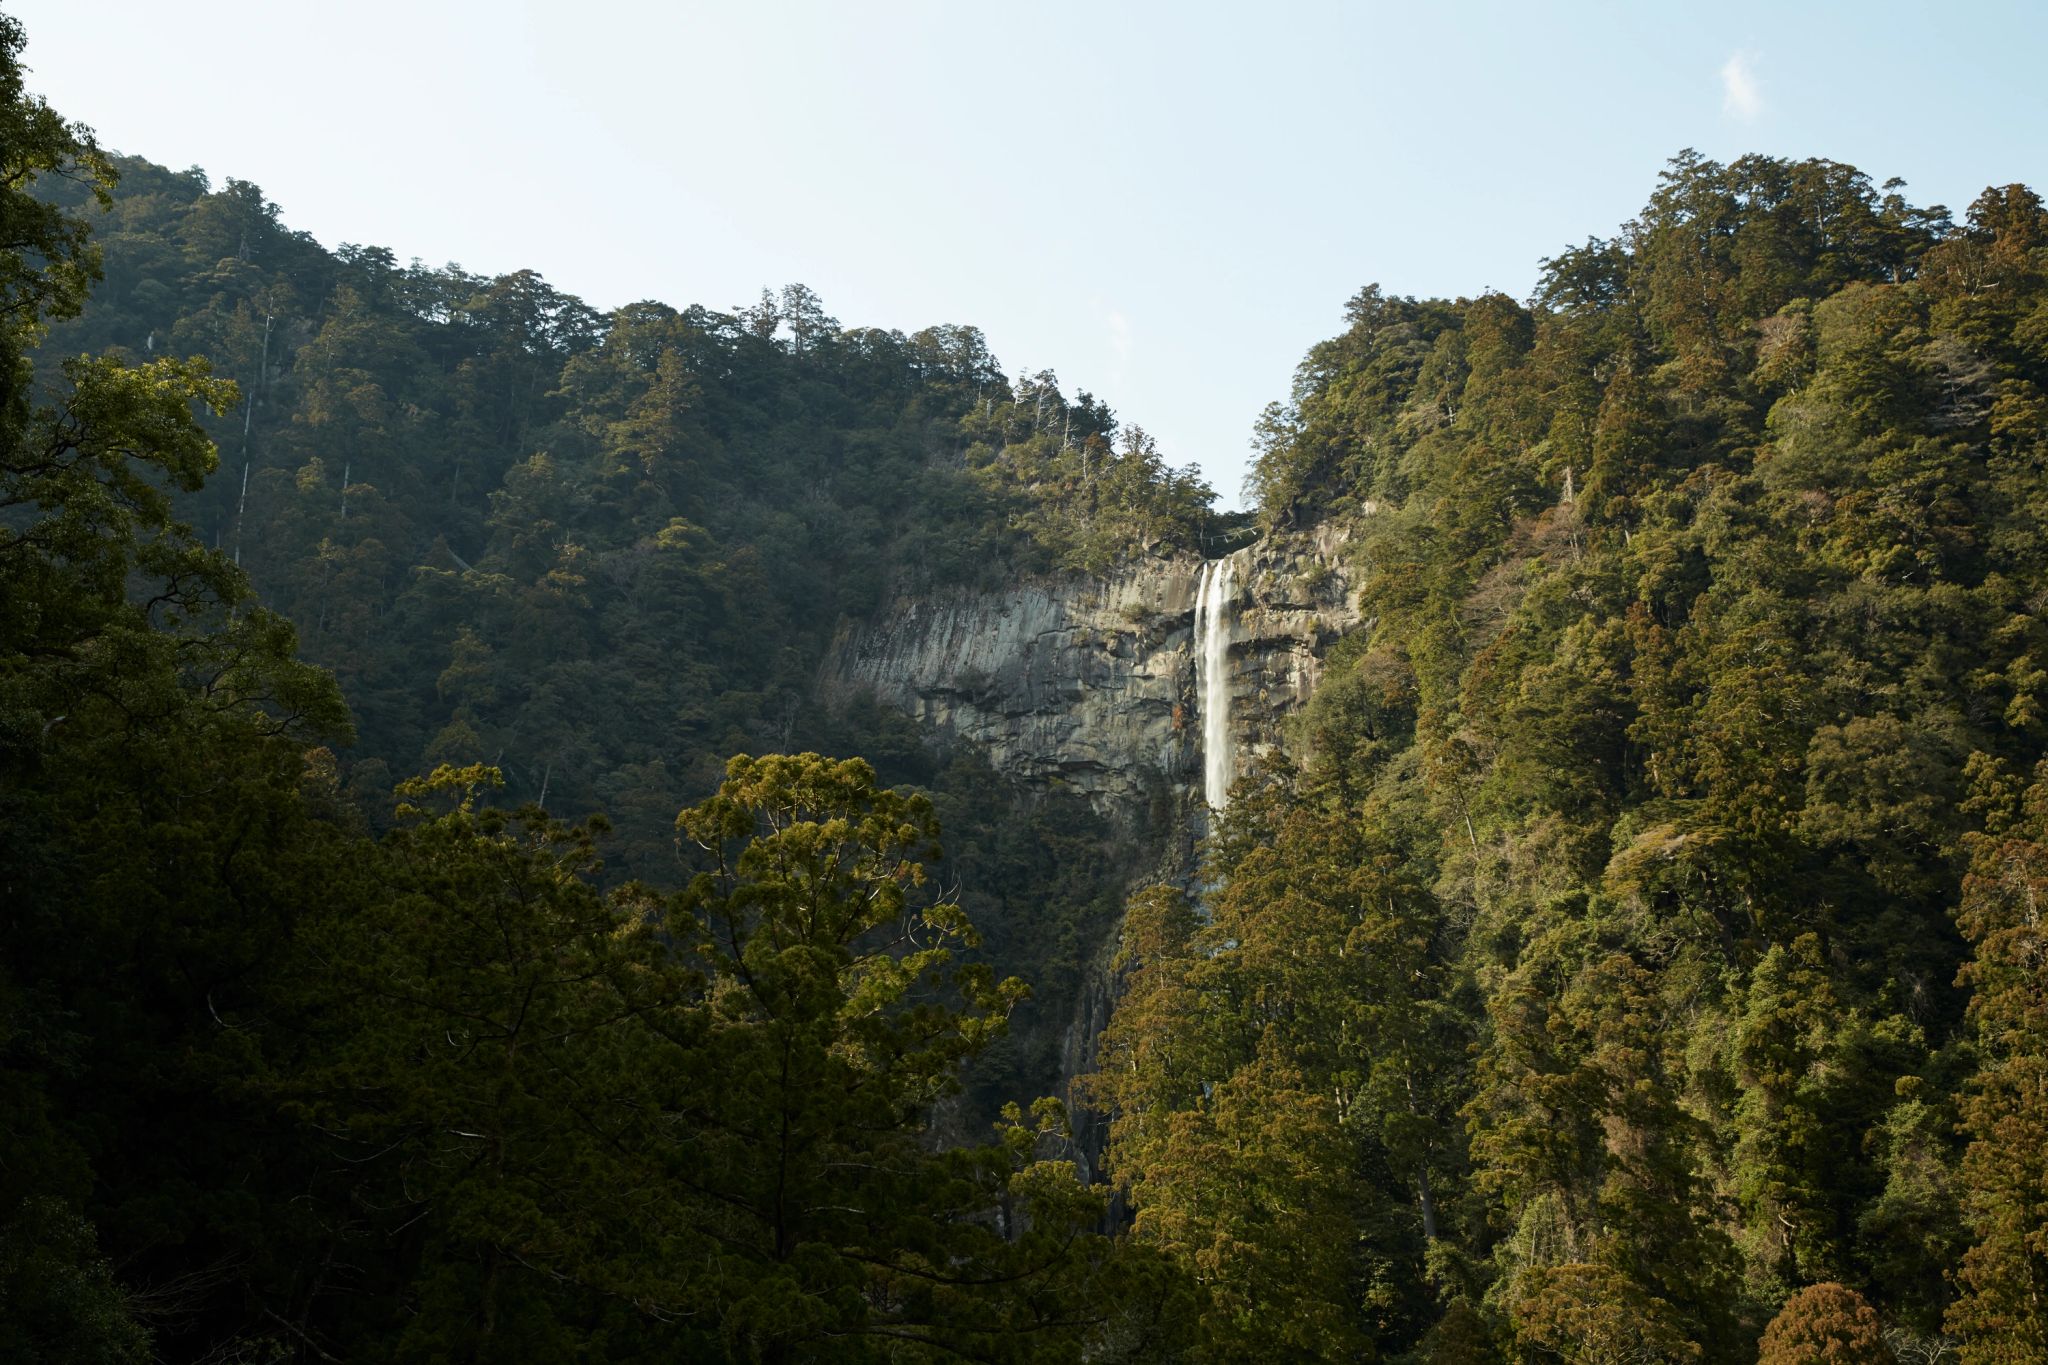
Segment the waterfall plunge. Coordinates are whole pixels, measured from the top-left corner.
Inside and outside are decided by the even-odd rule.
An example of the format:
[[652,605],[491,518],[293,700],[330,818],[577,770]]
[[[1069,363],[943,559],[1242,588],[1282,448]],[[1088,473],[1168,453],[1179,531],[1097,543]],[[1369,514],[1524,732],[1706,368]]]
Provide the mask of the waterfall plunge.
[[1195,611],[1195,652],[1197,667],[1198,706],[1201,714],[1205,802],[1213,809],[1223,809],[1234,773],[1230,712],[1229,650],[1235,617],[1235,573],[1231,558],[1227,556],[1203,565]]

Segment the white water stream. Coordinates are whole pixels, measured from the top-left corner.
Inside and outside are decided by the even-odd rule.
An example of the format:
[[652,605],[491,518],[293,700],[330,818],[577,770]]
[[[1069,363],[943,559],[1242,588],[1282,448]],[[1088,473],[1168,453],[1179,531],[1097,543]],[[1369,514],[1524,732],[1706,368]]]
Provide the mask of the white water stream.
[[1197,669],[1197,699],[1201,717],[1205,802],[1213,809],[1220,810],[1227,804],[1229,788],[1235,772],[1230,716],[1229,652],[1235,620],[1235,574],[1232,559],[1227,556],[1203,565],[1195,609],[1195,654]]

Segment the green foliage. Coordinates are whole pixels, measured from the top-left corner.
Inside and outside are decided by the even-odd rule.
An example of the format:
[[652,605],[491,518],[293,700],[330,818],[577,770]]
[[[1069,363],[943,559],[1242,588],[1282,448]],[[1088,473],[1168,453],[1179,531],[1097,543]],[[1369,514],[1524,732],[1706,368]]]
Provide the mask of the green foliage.
[[149,1334],[137,1324],[129,1302],[115,1281],[110,1267],[98,1257],[93,1227],[56,1198],[31,1195],[0,1226],[0,1349],[8,1360],[30,1365],[122,1365],[151,1359]]
[[[659,940],[658,904],[634,887],[603,897],[590,885],[596,829],[566,827],[533,813],[518,821],[476,803],[495,777],[486,768],[448,769],[402,786],[401,826],[372,854],[372,879],[333,887],[325,905],[298,928],[299,1045],[276,1057],[268,1086],[287,1111],[331,1138],[355,1171],[355,1199],[414,1220],[431,1245],[417,1253],[410,1321],[388,1348],[395,1359],[545,1357],[568,1348],[568,1318],[578,1306],[547,1280],[654,1303],[660,1299],[645,1240],[676,1214],[648,1145],[662,1099],[689,1074],[676,1059],[693,1037],[682,1009],[698,990],[698,976]],[[436,1310],[435,1298],[453,1293],[469,1305],[458,1315]]]
[[[508,801],[611,816],[603,877],[672,884],[681,875],[673,813],[717,787],[728,754],[810,748],[875,757],[889,780],[931,787],[956,838],[945,870],[986,929],[984,956],[1028,973],[1039,990],[979,1070],[962,1122],[978,1129],[1006,1098],[1057,1084],[1063,1031],[1141,848],[1116,847],[1076,798],[1029,793],[930,746],[869,706],[829,715],[815,701],[817,666],[843,627],[894,594],[958,587],[1197,545],[1214,529],[1207,490],[1089,395],[1065,396],[1050,373],[1008,380],[977,330],[951,324],[905,334],[839,325],[801,285],[732,312],[640,302],[603,317],[528,270],[494,277],[404,263],[380,247],[326,249],[290,227],[257,186],[121,159],[119,189],[45,175],[24,200],[107,276],[87,306],[76,288],[36,360],[46,388],[61,389],[65,365],[121,366],[127,385],[187,386],[220,409],[179,439],[177,475],[112,489],[112,497],[163,496],[296,629],[303,658],[332,672],[350,702],[355,742],[332,744],[344,795],[384,826],[392,782],[407,773],[486,763],[502,772]],[[114,515],[120,504],[65,498],[72,518]]]
[[877,787],[867,764],[808,755],[734,759],[718,793],[677,820],[704,868],[681,895],[597,886],[594,826],[567,827],[530,808],[515,818],[477,803],[491,770],[446,768],[402,787],[401,824],[380,847],[367,898],[339,896],[302,928],[307,1046],[281,1056],[269,1086],[355,1168],[351,1200],[380,1210],[396,1316],[381,1332],[392,1359],[670,1359],[676,1353],[739,1359],[1033,1359],[1091,1350],[1129,1358],[1173,1338],[1170,1279],[1090,1232],[1103,1202],[1043,1147],[1061,1131],[1056,1107],[1026,1126],[1013,1109],[1001,1141],[939,1150],[924,1127],[935,1102],[956,1089],[961,1065],[994,1040],[1022,987],[952,958],[974,932],[956,905],[927,896],[924,862],[938,835],[928,800]]
[[494,277],[400,262],[380,247],[328,250],[288,228],[257,186],[121,160],[122,185],[102,214],[81,187],[44,180],[39,203],[71,224],[91,223],[107,279],[80,316],[56,327],[38,362],[52,381],[65,354],[195,355],[238,385],[243,400],[209,425],[227,475],[178,498],[179,513],[250,573],[265,602],[297,625],[306,658],[333,671],[350,700],[360,739],[338,754],[345,784],[374,808],[396,774],[482,761],[503,771],[511,799],[616,816],[607,859],[615,874],[674,877],[673,810],[715,788],[727,754],[813,746],[844,727],[817,712],[811,683],[835,632],[895,592],[1002,582],[1018,573],[1101,566],[1136,552],[1193,548],[1215,532],[1208,490],[1090,396],[1065,397],[1051,373],[1009,380],[975,328],[945,324],[910,334],[841,326],[802,285],[734,312],[640,302],[602,316],[528,270]]
[[1960,1167],[1968,1219],[1974,1237],[1958,1276],[1961,1292],[1949,1311],[1948,1326],[1964,1336],[1963,1360],[2004,1364],[2048,1357],[2048,933],[2039,914],[2048,857],[2048,772],[2040,767],[2019,808],[1994,812],[1984,833],[1974,836],[1958,919],[1974,951],[1960,979],[1972,989],[1969,1009],[1980,1065],[1962,1101],[1963,1128],[1971,1140]]
[[[1188,1290],[1170,1265],[1096,1233],[1105,1201],[1078,1181],[1058,1106],[1010,1112],[993,1142],[940,1143],[931,1124],[1026,993],[975,957],[967,912],[925,889],[937,832],[931,800],[878,785],[866,764],[807,756],[736,761],[722,785],[711,756],[736,738],[851,725],[856,738],[902,736],[796,705],[840,615],[933,572],[952,530],[996,523],[953,438],[979,389],[1002,381],[971,328],[904,336],[841,331],[802,289],[741,318],[644,305],[603,320],[528,273],[485,280],[291,234],[255,187],[127,161],[124,192],[88,136],[21,93],[18,24],[0,18],[0,377],[0,906],[0,1342],[11,1360],[1158,1359],[1184,1347]],[[702,874],[680,893],[621,878],[598,858],[610,824],[487,805],[511,749],[519,794],[618,806],[624,870]],[[1098,849],[1065,873],[1078,905],[1121,865]],[[985,568],[1031,546],[1000,529],[960,552]],[[1009,812],[996,788],[966,823],[986,831]],[[384,815],[391,772],[432,766]],[[1015,895],[1052,884],[1044,861],[1026,861]],[[897,745],[902,766],[939,772],[920,744]],[[79,313],[105,248],[106,289]],[[679,822],[679,795],[718,789]]]
[[[1548,261],[1537,297],[1412,301],[1365,288],[1258,427],[1262,523],[1347,522],[1371,634],[1336,651],[1287,762],[1244,782],[1210,844],[1199,895],[1155,886],[1129,904],[1117,967],[1127,988],[1092,1078],[1130,1235],[1103,1236],[1108,1192],[1082,1184],[1061,1107],[997,1102],[1054,1069],[1051,1038],[1138,854],[1111,846],[1075,801],[1027,802],[871,707],[823,715],[807,699],[835,633],[890,595],[1214,546],[1241,533],[1197,477],[1048,372],[1008,380],[973,328],[844,328],[800,285],[733,312],[638,303],[604,317],[527,271],[489,278],[293,233],[256,186],[112,158],[22,88],[20,24],[0,16],[0,1063],[0,1352],[26,1360],[1353,1359],[1643,1361],[1880,1358],[1876,1327],[1986,1363],[2048,1354],[2048,969],[2038,911],[2048,830],[2048,632],[2039,621],[2048,485],[2048,211],[2021,185],[1985,191],[1960,225],[1835,162],[1678,157],[1635,222]],[[975,1107],[1002,1115],[990,1142],[957,1141]],[[1018,962],[1045,979],[1041,1001],[996,970]]]
[[1053,568],[1095,572],[1138,553],[1205,550],[1225,532],[1225,525],[1209,511],[1214,495],[1194,467],[1169,468],[1152,437],[1136,426],[1125,428],[1120,446],[1111,444],[1116,424],[1108,409],[1083,391],[1070,407],[1050,371],[1020,381],[1009,403],[969,415],[962,432],[975,442],[968,455],[983,485],[1011,508],[1009,526],[1025,534]]
[[1702,1359],[1702,1351],[1679,1327],[1665,1304],[1643,1293],[1630,1279],[1602,1265],[1564,1264],[1532,1270],[1518,1297],[1514,1315],[1519,1359],[1530,1363],[1557,1360],[1572,1365],[1637,1365],[1641,1362],[1684,1362]]
[[[1242,786],[1214,850],[1213,886],[1177,940],[1150,902],[1134,903],[1125,926],[1133,973],[1098,1083],[1114,1112],[1110,1165],[1129,1188],[1136,1224],[1223,1286],[1228,1264],[1193,1260],[1225,1221],[1213,1189],[1252,1189],[1278,1151],[1212,1140],[1239,1068],[1285,1060],[1313,1100],[1349,1114],[1347,1082],[1385,1056],[1428,1102],[1289,1199],[1359,1248],[1352,1274],[1293,1272],[1272,1301],[1295,1322],[1341,1321],[1422,1358],[1478,1314],[1524,1359],[1751,1359],[1764,1324],[1804,1285],[1851,1285],[1909,1345],[1947,1325],[1967,1359],[2038,1359],[2040,1272],[2039,939],[2023,910],[2037,832],[2019,775],[2042,761],[2040,589],[2048,371],[2048,212],[2020,185],[1986,191],[1960,225],[1837,163],[1748,157],[1725,166],[1684,153],[1622,235],[1561,252],[1533,300],[1353,298],[1344,334],[1310,351],[1288,404],[1268,410],[1252,482],[1268,526],[1333,519],[1347,526],[1370,636],[1336,651],[1294,734],[1298,771],[1278,785]],[[1437,1198],[1437,1232],[1416,1235],[1387,1175],[1416,1168]],[[1360,942],[1344,926],[1383,917],[1409,934]],[[1375,1006],[1422,1024],[1413,1043],[1373,1022]]]
[[1131,1194],[1134,1236],[1165,1249],[1210,1292],[1207,1352],[1216,1359],[1333,1358],[1413,1332],[1423,1253],[1441,1235],[1461,1148],[1446,1080],[1465,1037],[1449,1000],[1425,915],[1427,900],[1388,848],[1374,846],[1358,826],[1320,810],[1286,809],[1277,782],[1231,807],[1213,872],[1223,879],[1202,916],[1176,891],[1156,887],[1133,901],[1124,923],[1125,996],[1106,1035],[1092,1093],[1113,1113],[1107,1164]]
[[1894,1358],[1885,1348],[1876,1314],[1857,1291],[1832,1282],[1811,1285],[1791,1297],[1765,1330],[1760,1345],[1757,1365],[1806,1365],[1810,1362],[1839,1362],[1843,1365],[1887,1365]]
[[19,58],[27,37],[19,20],[0,14],[0,327],[4,334],[5,436],[14,439],[26,400],[20,368],[22,347],[35,341],[51,320],[75,316],[100,273],[100,258],[85,220],[31,194],[37,182],[60,178],[72,181],[78,191],[105,206],[114,180],[109,160],[99,149],[90,130],[61,118],[43,99],[27,93]]
[[195,1303],[238,1287],[270,1240],[249,1194],[275,1148],[247,1137],[250,1109],[220,1095],[216,1077],[236,1048],[220,1026],[258,997],[300,888],[326,877],[329,849],[299,788],[308,742],[347,735],[347,715],[329,677],[298,661],[292,627],[250,603],[246,580],[177,521],[168,489],[197,487],[215,460],[196,411],[231,405],[235,393],[194,364],[80,358],[60,366],[56,388],[31,396],[22,348],[52,319],[75,313],[96,259],[77,218],[28,197],[55,179],[103,197],[111,174],[88,136],[20,93],[18,24],[0,18],[0,157],[0,282],[8,312],[0,336],[6,407],[0,414],[0,818],[9,834],[0,850],[0,1116],[0,1209],[7,1209],[0,1334],[21,1359],[140,1359],[159,1323],[204,1316]]

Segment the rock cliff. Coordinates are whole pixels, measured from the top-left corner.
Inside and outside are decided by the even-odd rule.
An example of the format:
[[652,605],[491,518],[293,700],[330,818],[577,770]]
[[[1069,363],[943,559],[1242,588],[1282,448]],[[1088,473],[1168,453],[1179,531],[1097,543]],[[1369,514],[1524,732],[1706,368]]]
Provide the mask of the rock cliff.
[[[1105,575],[1029,580],[997,592],[924,595],[904,600],[872,622],[843,632],[823,667],[819,690],[829,702],[867,693],[923,722],[936,736],[970,741],[984,750],[998,770],[1033,783],[1063,783],[1086,794],[1102,813],[1121,822],[1140,819],[1152,803],[1200,791],[1202,767],[1195,608],[1204,561],[1192,555],[1142,558]],[[1309,532],[1262,539],[1233,553],[1234,600],[1226,615],[1231,766],[1239,774],[1281,739],[1281,722],[1309,698],[1328,644],[1361,625],[1342,551],[1344,533],[1329,525]]]
[[[1105,575],[1049,577],[991,592],[930,594],[905,598],[870,622],[843,630],[820,673],[819,692],[829,705],[867,695],[920,721],[935,738],[979,746],[997,770],[1029,787],[1059,784],[1081,793],[1123,837],[1132,881],[1192,880],[1194,841],[1206,828],[1204,733],[1224,757],[1217,779],[1241,774],[1282,739],[1283,721],[1312,695],[1329,644],[1362,625],[1338,527],[1259,539],[1231,554],[1228,569],[1192,555],[1142,558]],[[1042,1024],[1056,1031],[1060,1088],[1090,1069],[1116,997],[1114,934],[1095,946],[1082,981],[1043,1000]],[[1105,1134],[1103,1116],[1076,1105],[1071,1153],[1086,1173],[1097,1168]],[[1203,723],[1202,700],[1228,695],[1227,734]],[[1196,613],[1203,583],[1228,585],[1222,610]],[[957,1140],[969,1140],[966,1115],[953,1114]]]

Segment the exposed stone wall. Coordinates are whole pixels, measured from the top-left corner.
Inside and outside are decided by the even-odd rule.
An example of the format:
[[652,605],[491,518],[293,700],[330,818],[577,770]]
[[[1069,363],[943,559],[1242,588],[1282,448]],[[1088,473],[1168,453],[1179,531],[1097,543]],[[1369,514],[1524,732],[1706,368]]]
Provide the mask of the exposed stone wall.
[[[1165,846],[1132,847],[1139,880],[1192,876],[1192,846],[1201,824],[1203,776],[1195,658],[1195,603],[1203,560],[1184,555],[1141,559],[1106,575],[1024,581],[997,592],[922,595],[904,599],[867,624],[842,631],[820,674],[819,691],[831,703],[869,694],[919,720],[936,736],[978,744],[998,770],[1031,784],[1064,784],[1085,794],[1106,818],[1132,834],[1170,831]],[[1234,767],[1238,776],[1282,738],[1283,721],[1314,692],[1329,644],[1363,625],[1343,552],[1345,533],[1327,526],[1259,541],[1236,552],[1237,603],[1229,660]],[[1096,1046],[1115,1001],[1114,940],[1100,944],[1059,1036],[1063,1082],[1094,1069]],[[1075,1106],[1073,1156],[1087,1173],[1097,1168],[1105,1135],[1102,1117]]]
[[[975,742],[999,770],[1031,782],[1064,783],[1085,793],[1106,816],[1131,819],[1160,788],[1200,787],[1200,763],[1193,638],[1200,559],[1184,555],[1141,559],[1102,576],[1029,580],[997,592],[925,595],[904,600],[873,622],[844,631],[824,666],[819,690],[830,701],[867,693],[923,722],[937,735]],[[1281,721],[1309,698],[1328,644],[1361,625],[1338,530],[1328,528],[1261,540],[1236,552],[1239,599],[1231,654],[1232,721],[1239,772],[1281,739]]]

